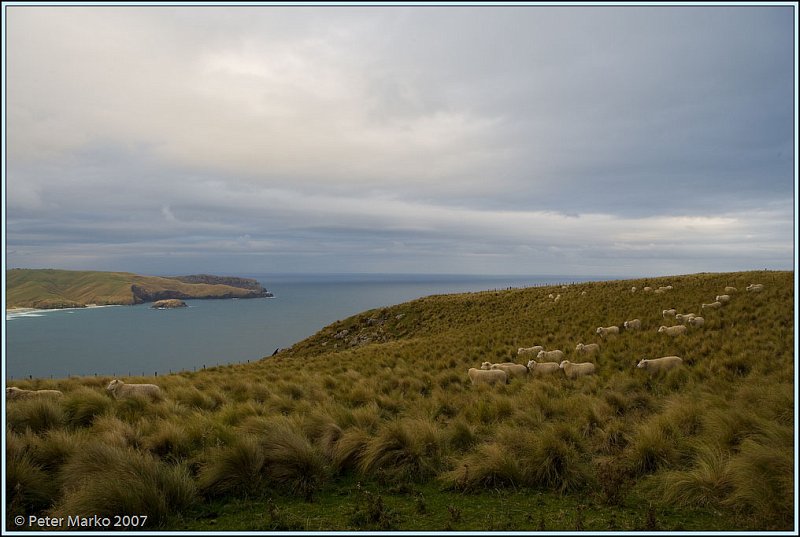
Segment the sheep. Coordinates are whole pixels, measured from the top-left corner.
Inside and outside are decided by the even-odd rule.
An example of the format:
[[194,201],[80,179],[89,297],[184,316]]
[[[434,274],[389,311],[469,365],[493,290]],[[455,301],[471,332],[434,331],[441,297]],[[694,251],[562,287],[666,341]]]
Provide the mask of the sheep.
[[631,289],[631,293],[635,293],[637,289],[636,286],[632,286]]
[[561,296],[559,293],[554,299],[554,302],[558,302],[560,300]]
[[60,397],[64,394],[58,390],[27,390],[11,386],[13,387],[7,387],[6,391],[7,399],[9,400],[33,398],[34,397]]
[[593,374],[596,370],[595,364],[590,362],[578,363],[573,363],[567,360],[564,360],[560,363],[559,368],[564,370],[566,377],[573,379],[579,376]]
[[708,303],[709,304],[703,303],[701,306],[701,311],[702,309],[711,308],[716,309],[722,307],[722,303],[718,301],[714,301],[716,302]]
[[662,294],[666,291],[662,288],[658,288],[653,291],[656,294]]
[[545,358],[552,360],[558,360],[563,359],[564,352],[560,350],[556,350],[548,351],[543,350],[538,353],[537,359],[541,360]]
[[668,356],[654,359],[641,359],[636,367],[640,369],[646,369],[651,375],[657,373],[660,371],[665,371],[674,367],[681,365],[682,359],[677,356]]
[[638,319],[629,320],[624,322],[623,325],[626,330],[640,330],[641,328],[641,323],[640,319],[636,318]]
[[694,313],[688,313],[686,314],[676,314],[675,318],[677,322],[681,322],[679,323],[685,324],[690,321],[690,320],[696,316]]
[[587,290],[586,292],[585,290],[581,292],[581,296],[583,296],[587,295]]
[[726,286],[724,290],[725,293],[733,293],[737,292],[737,288],[735,287],[730,286]]
[[716,295],[715,300],[724,304],[729,302],[730,300],[730,296],[726,294],[724,295]]
[[652,291],[652,287],[648,286],[646,286],[643,288],[643,292],[648,292]]
[[672,308],[673,309],[666,309],[662,311],[662,317],[665,318],[673,318],[675,317],[677,312],[676,309]]
[[554,299],[554,296],[551,292],[548,296],[549,299]]
[[599,351],[599,345],[596,343],[586,344],[578,343],[576,346],[576,352],[580,353],[591,354],[595,353]]
[[468,375],[471,381],[472,385],[485,384],[492,385],[500,383],[501,384],[506,384],[508,380],[507,375],[505,371],[495,369],[485,370],[473,368],[468,369]]
[[152,384],[127,384],[118,379],[114,379],[108,385],[107,390],[113,395],[115,399],[133,398],[142,396],[150,399],[154,401],[161,400],[163,395],[159,386]]
[[534,346],[527,348],[518,348],[517,355],[521,356],[530,354],[536,356],[541,350],[545,350],[543,346]]
[[688,320],[688,323],[692,326],[697,327],[701,327],[703,326],[705,321],[703,317],[698,317],[696,316]]
[[666,333],[667,335],[674,336],[686,334],[687,328],[685,325],[677,325],[668,327],[663,325],[658,329],[658,333]]
[[525,376],[528,372],[528,367],[525,365],[512,362],[499,363],[493,364],[489,362],[483,362],[480,370],[503,370],[507,375],[509,380],[512,378]]
[[764,287],[763,284],[750,284],[746,289],[747,291],[758,292],[763,291]]
[[598,327],[596,331],[597,334],[604,338],[610,334],[619,334],[619,326],[610,326],[608,327]]
[[558,362],[537,362],[533,360],[530,360],[527,365],[529,372],[534,375],[537,374],[544,374],[553,373],[559,371],[560,367]]

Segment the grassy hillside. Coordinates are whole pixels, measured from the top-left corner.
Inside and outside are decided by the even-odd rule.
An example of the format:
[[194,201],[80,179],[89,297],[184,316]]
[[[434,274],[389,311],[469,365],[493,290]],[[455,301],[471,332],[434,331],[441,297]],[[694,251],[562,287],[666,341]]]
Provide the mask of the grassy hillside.
[[[147,527],[177,530],[564,530],[678,531],[791,530],[794,523],[794,275],[786,271],[694,275],[429,297],[343,319],[276,356],[252,363],[159,377],[123,379],[158,384],[167,395],[162,402],[114,401],[104,390],[111,377],[17,382],[22,389],[62,389],[63,399],[8,402],[7,486],[9,522],[17,514],[148,514]],[[537,345],[564,350],[567,360],[584,361],[575,352],[576,343],[600,343],[596,375],[570,380],[562,374],[516,379],[503,386],[471,386],[466,370],[486,362],[517,361],[516,348]],[[659,326],[676,324],[661,315],[668,307],[704,316],[706,324],[675,338],[656,332]],[[683,366],[654,376],[634,367],[641,358],[681,355]],[[595,330],[639,317],[643,328],[600,340]],[[736,287],[729,304],[717,310],[702,309],[728,286]],[[641,292],[645,286],[674,286],[663,294]],[[761,293],[744,291],[749,283],[764,283]]]
[[29,307],[45,309],[51,308],[80,307],[92,304],[102,305],[115,304],[127,305],[167,298],[244,298],[261,295],[252,288],[236,287],[231,285],[187,282],[172,278],[144,276],[123,272],[74,271],[46,269],[12,269],[7,272],[7,307]]

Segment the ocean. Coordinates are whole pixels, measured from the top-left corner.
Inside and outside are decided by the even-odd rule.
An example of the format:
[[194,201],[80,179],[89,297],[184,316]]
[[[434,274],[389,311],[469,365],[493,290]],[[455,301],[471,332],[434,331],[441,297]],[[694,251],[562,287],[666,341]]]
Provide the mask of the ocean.
[[5,325],[6,345],[4,357],[7,380],[23,378],[63,378],[74,375],[105,375],[128,376],[162,374],[258,360],[312,335],[329,324],[368,309],[394,305],[428,295],[504,289],[614,279],[606,277],[529,276],[398,275],[384,274],[278,275],[242,274],[260,281],[275,298],[210,300],[186,300],[188,308],[169,310],[153,310],[150,304],[30,312],[25,314],[7,313]]

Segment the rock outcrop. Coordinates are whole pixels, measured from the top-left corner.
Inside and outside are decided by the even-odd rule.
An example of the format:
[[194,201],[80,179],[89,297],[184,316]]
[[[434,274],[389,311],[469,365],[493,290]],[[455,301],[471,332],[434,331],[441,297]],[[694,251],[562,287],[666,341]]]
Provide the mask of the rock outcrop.
[[165,309],[184,308],[188,306],[184,301],[177,299],[168,299],[156,301],[150,308],[157,309]]

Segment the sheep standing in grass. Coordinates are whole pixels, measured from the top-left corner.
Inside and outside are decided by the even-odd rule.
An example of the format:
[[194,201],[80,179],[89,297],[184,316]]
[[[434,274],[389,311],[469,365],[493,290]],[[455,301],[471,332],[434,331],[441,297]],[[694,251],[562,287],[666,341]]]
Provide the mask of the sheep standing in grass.
[[676,314],[677,314],[677,310],[673,308],[674,309],[666,309],[662,311],[662,317],[666,319],[667,318],[675,318]]
[[564,353],[560,350],[555,350],[547,351],[543,350],[538,353],[537,358],[539,360],[547,359],[550,360],[559,360],[563,359]]
[[15,387],[7,387],[6,392],[7,400],[24,399],[36,397],[60,397],[64,395],[60,390],[28,390]]
[[594,364],[590,362],[578,363],[573,363],[567,360],[563,360],[559,365],[560,369],[563,369],[567,377],[573,379],[578,377],[578,376],[594,374],[596,370],[596,368]]
[[737,292],[737,288],[735,287],[730,286],[726,286],[724,290],[725,293],[733,293]]
[[722,307],[722,302],[716,301],[715,302],[709,303],[703,303],[701,306],[701,310],[708,308],[711,309],[717,309]]
[[507,375],[503,370],[485,370],[473,368],[468,369],[468,375],[473,385],[484,384],[492,385],[497,384],[506,384],[508,380]]
[[613,334],[619,334],[619,326],[610,326],[608,327],[598,327],[596,331],[597,334],[604,338],[608,335]]
[[679,322],[683,324],[685,324],[695,317],[696,315],[692,313],[689,313],[685,314],[676,314],[675,318],[677,322]]
[[726,294],[724,295],[716,295],[715,300],[724,304],[729,302],[730,300],[730,296]]
[[705,321],[703,317],[698,317],[696,316],[688,320],[688,324],[695,327],[700,327],[704,326]]
[[484,370],[501,370],[505,372],[509,380],[513,378],[526,376],[528,372],[528,368],[526,365],[510,362],[493,364],[489,362],[483,362],[481,369]]
[[580,353],[589,354],[593,354],[599,351],[599,345],[596,343],[586,344],[578,343],[576,346],[576,352]]
[[669,326],[671,327],[662,326],[658,329],[658,333],[664,333],[671,336],[676,336],[685,334],[688,328],[684,325]]
[[558,362],[537,362],[533,360],[530,360],[527,365],[528,368],[531,374],[537,375],[552,373],[559,371],[560,367]]
[[531,355],[536,356],[541,350],[545,350],[543,346],[534,346],[527,348],[518,348],[517,354],[518,356]]
[[624,322],[623,325],[626,330],[640,330],[641,328],[641,323],[640,319],[636,318],[638,319],[629,320]]
[[682,364],[682,359],[677,356],[667,356],[662,358],[652,359],[643,359],[635,366],[640,369],[644,369],[651,374],[655,374],[661,371],[665,371],[678,366]]
[[763,291],[765,285],[761,284],[751,284],[745,289],[748,291],[754,292],[758,292]]
[[163,399],[163,395],[159,386],[152,384],[127,384],[120,380],[114,379],[108,385],[107,390],[117,399],[140,397],[148,398],[155,401]]
[[652,287],[649,286],[645,286],[643,289],[644,292],[648,292],[652,291]]

